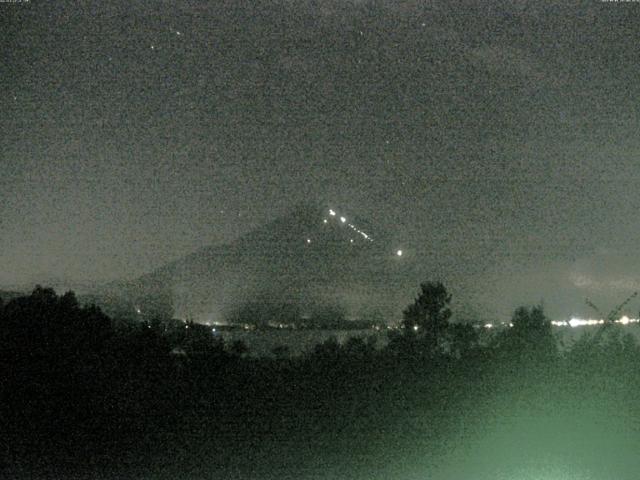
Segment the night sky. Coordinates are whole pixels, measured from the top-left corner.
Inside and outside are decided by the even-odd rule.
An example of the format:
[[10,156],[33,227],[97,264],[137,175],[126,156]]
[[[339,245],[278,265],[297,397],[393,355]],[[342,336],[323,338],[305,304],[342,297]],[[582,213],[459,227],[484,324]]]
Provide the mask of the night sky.
[[638,131],[640,3],[563,0],[559,2],[489,1],[294,0],[268,1],[36,1],[0,4],[0,132],[0,285],[7,287],[59,278],[70,283],[103,281],[139,275],[206,245],[233,239],[311,199],[365,218],[390,233],[394,242],[427,278],[443,279],[465,307],[480,315],[508,316],[515,305],[542,301],[551,317],[593,313],[583,303],[587,296],[607,311],[640,287],[640,195],[640,139]]

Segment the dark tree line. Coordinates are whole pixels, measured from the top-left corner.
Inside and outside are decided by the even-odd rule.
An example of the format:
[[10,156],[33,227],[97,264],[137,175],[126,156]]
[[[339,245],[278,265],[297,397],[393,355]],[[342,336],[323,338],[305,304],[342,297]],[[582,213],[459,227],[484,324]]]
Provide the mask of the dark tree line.
[[292,357],[284,347],[267,358],[251,358],[242,342],[227,344],[207,326],[161,319],[137,323],[112,320],[95,307],[80,305],[72,292],[59,296],[51,289],[37,287],[31,295],[0,303],[1,430],[6,440],[0,453],[0,468],[10,472],[12,478],[59,478],[80,475],[119,478],[168,469],[176,475],[201,467],[203,476],[218,475],[225,478],[267,478],[264,472],[283,467],[266,452],[276,448],[290,475],[322,457],[325,467],[341,478],[356,478],[371,467],[357,459],[370,458],[374,445],[379,445],[376,455],[390,465],[408,456],[425,437],[430,454],[436,455],[440,444],[476,417],[489,416],[502,397],[526,410],[557,398],[566,405],[597,398],[616,404],[640,391],[640,349],[633,338],[613,324],[594,335],[586,335],[571,346],[561,349],[541,306],[519,308],[513,313],[512,326],[483,337],[476,325],[451,323],[451,296],[442,283],[424,282],[414,302],[404,310],[402,328],[391,333],[387,347],[378,346],[373,339],[353,338],[340,345],[334,338],[318,345],[304,356]]

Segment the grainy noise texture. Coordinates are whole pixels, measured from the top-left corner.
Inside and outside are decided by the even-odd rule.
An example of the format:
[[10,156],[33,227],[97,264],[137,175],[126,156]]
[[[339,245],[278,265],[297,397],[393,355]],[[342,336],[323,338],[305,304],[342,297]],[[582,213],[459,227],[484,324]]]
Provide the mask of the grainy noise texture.
[[587,314],[586,296],[608,310],[639,287],[636,239],[640,233],[637,161],[640,144],[637,134],[640,67],[637,50],[639,3],[629,2],[571,1],[550,2],[498,1],[201,1],[44,1],[0,2],[2,68],[0,88],[0,287],[13,288],[42,283],[81,291],[96,283],[137,277],[207,246],[232,242],[306,201],[319,202],[365,218],[388,235],[391,254],[400,248],[422,276],[446,279],[461,304],[474,306],[479,316],[507,318],[515,305],[542,301],[553,318]]

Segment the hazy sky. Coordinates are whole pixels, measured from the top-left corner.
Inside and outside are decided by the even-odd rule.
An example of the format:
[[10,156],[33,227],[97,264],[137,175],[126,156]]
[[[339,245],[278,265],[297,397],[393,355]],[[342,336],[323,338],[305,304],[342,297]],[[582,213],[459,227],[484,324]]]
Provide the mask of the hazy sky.
[[543,301],[552,315],[582,312],[586,295],[609,309],[640,287],[640,215],[639,60],[640,3],[585,1],[393,1],[389,0],[171,1],[33,1],[0,4],[0,52],[0,286],[58,277],[82,281],[134,276],[205,245],[234,238],[308,198],[321,199],[388,229],[413,263],[443,279],[480,310],[506,315],[515,304]]

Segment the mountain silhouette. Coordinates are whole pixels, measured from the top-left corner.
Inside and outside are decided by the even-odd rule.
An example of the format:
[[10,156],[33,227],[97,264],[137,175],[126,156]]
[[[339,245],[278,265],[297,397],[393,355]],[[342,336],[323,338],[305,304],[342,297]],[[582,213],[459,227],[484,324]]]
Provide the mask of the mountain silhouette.
[[[347,318],[361,318],[391,314],[398,311],[402,262],[391,247],[386,234],[364,219],[319,205],[301,204],[287,214],[244,235],[234,242],[206,247],[131,281],[113,283],[103,289],[102,296],[110,298],[113,304],[127,305],[141,315],[170,315],[175,318],[190,319],[200,322],[226,323],[235,321],[245,305],[261,305],[263,309],[253,309],[253,317],[275,317],[286,314],[307,318],[323,311],[339,312]],[[256,318],[255,321],[277,321],[277,318]]]

